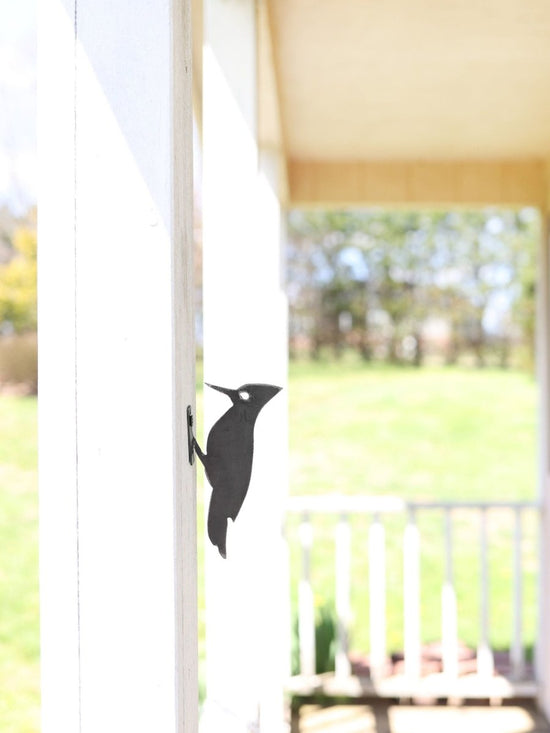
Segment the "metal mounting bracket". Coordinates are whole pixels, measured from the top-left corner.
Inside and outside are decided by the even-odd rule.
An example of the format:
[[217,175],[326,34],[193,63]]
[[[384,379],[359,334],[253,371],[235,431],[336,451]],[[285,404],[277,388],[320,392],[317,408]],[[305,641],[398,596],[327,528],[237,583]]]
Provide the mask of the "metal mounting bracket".
[[194,465],[194,454],[195,442],[193,426],[193,417],[191,405],[187,405],[187,428],[188,450],[188,458],[190,465]]

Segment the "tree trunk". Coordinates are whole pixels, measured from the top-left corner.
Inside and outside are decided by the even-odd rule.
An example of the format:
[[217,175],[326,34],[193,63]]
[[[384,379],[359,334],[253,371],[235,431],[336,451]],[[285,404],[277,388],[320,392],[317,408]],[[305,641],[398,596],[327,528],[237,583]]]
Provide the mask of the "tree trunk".
[[415,367],[420,367],[423,365],[424,357],[424,349],[423,340],[421,334],[417,332],[418,333],[413,334],[415,339],[415,347],[414,358],[413,362]]

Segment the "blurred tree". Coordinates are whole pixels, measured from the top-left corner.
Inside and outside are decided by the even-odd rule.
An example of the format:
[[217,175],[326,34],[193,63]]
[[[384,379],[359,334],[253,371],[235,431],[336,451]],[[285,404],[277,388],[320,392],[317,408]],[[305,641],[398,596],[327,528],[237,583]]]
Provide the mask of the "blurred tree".
[[37,330],[37,305],[36,286],[37,264],[37,238],[35,229],[24,227],[18,227],[15,231],[13,238],[14,255],[10,262],[0,267],[0,326],[4,332],[12,331],[19,333]]
[[364,283],[356,264],[350,256],[354,249],[352,238],[357,228],[356,216],[349,212],[311,212],[295,211],[290,214],[288,223],[289,243],[287,256],[288,278],[288,295],[291,308],[290,329],[292,354],[296,343],[303,336],[307,338],[310,345],[310,356],[318,358],[324,346],[329,346],[337,357],[341,354],[343,344],[345,315],[351,316],[353,329],[353,320],[361,319],[364,325],[364,311],[358,315],[356,305],[356,295],[364,290]]
[[[518,211],[496,210],[450,212],[445,225],[444,265],[439,270],[439,281],[446,299],[453,330],[452,343],[455,351],[465,348],[472,350],[478,366],[483,366],[492,352],[499,351],[498,361],[502,367],[508,366],[512,341],[518,339],[519,332],[528,337],[529,324],[518,315],[523,311],[527,315],[533,307],[534,288],[525,290],[522,285],[529,271],[533,272],[538,238],[538,216],[534,210],[526,209]],[[523,308],[517,305],[524,291]],[[532,325],[534,329],[534,311],[531,310]]]
[[428,213],[407,211],[379,211],[373,213],[370,221],[365,221],[365,226],[362,252],[366,270],[370,272],[368,287],[372,306],[384,312],[389,319],[391,326],[388,338],[387,358],[388,362],[399,362],[402,358],[398,349],[406,338],[414,364],[421,365],[423,357],[422,326],[432,307],[431,302],[433,277],[434,215]]
[[18,222],[15,216],[6,205],[0,207],[0,264],[3,264],[9,261],[13,255],[12,239],[14,230],[16,227]]
[[446,323],[448,331],[446,361],[454,364],[465,351],[472,352],[479,367],[498,351],[500,364],[507,366],[512,341],[518,341],[519,328],[528,336],[533,330],[534,244],[537,240],[537,214],[532,210],[515,211],[491,209],[471,211],[394,211],[373,209],[364,211],[292,211],[289,217],[288,275],[290,311],[291,355],[300,341],[309,344],[312,356],[318,357],[323,347],[330,347],[338,357],[345,347],[356,348],[366,360],[383,349],[389,362],[406,360],[420,366],[424,358],[424,331],[430,317]]
[[421,325],[430,306],[427,299],[432,241],[426,215],[416,212],[391,212],[383,210],[372,211],[312,212],[294,211],[289,218],[289,235],[288,276],[291,313],[291,342],[301,334],[311,338],[313,356],[318,356],[322,347],[330,345],[338,356],[346,343],[356,348],[365,360],[372,357],[371,336],[376,340],[376,325],[370,325],[369,310],[385,312],[390,322],[390,333],[388,339],[388,361],[398,361],[398,345],[407,334],[413,334],[415,362],[420,364],[422,357]]
[[514,228],[512,232],[512,244],[517,274],[515,285],[512,315],[514,320],[524,337],[526,347],[527,365],[533,369],[535,361],[536,300],[537,278],[537,253],[534,244],[541,241],[541,222],[537,211],[532,209],[525,209],[516,213],[514,221]]

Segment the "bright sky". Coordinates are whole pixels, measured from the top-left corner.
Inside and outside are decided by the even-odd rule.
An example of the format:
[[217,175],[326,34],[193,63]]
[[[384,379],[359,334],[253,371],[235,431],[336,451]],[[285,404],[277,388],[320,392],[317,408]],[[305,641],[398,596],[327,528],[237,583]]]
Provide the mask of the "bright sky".
[[17,213],[21,213],[30,205],[36,202],[36,0],[0,0],[0,206],[7,204]]

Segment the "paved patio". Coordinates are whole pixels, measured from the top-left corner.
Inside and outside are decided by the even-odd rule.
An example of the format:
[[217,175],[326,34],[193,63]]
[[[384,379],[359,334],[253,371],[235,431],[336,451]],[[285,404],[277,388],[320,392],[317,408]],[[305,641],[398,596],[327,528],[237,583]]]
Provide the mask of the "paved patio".
[[316,705],[305,705],[301,708],[300,721],[300,733],[550,733],[550,726],[532,703],[520,704],[515,701],[496,706],[490,706],[485,704],[471,705],[416,705],[394,704],[389,701],[378,701],[371,704],[339,705],[324,708]]

